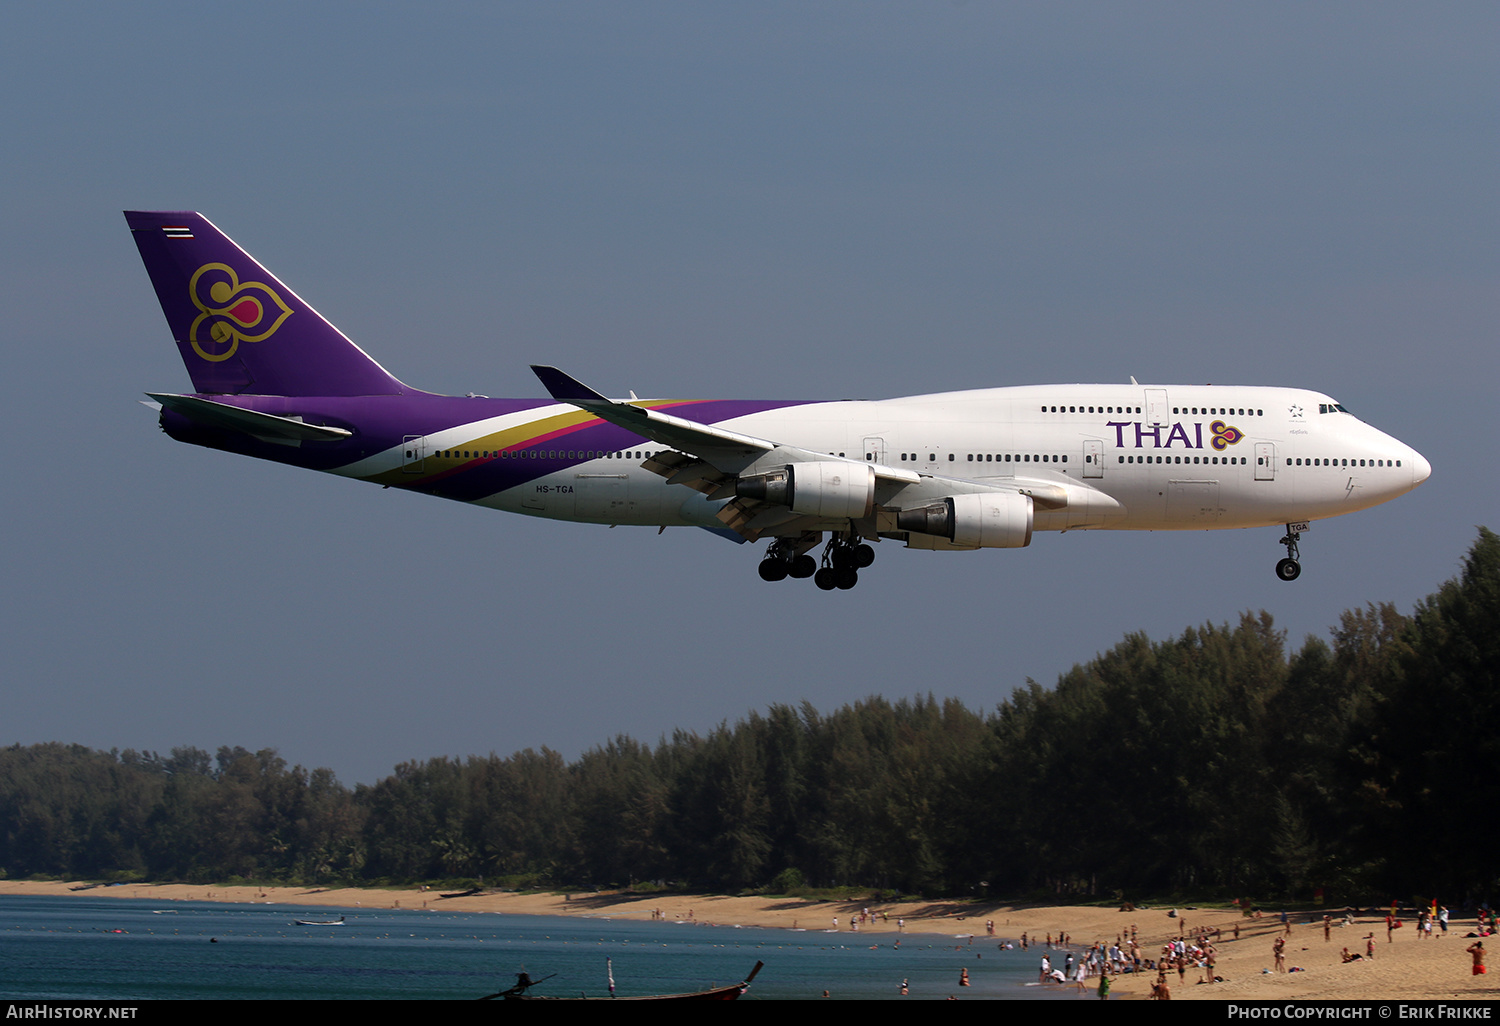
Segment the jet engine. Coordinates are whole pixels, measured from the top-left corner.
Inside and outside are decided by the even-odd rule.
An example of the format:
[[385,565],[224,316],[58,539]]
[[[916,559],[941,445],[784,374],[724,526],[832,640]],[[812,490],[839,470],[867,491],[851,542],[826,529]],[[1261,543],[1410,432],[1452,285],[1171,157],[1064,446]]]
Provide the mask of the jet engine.
[[897,512],[897,526],[899,530],[943,537],[958,547],[1026,547],[1030,543],[1033,521],[1032,497],[1013,492],[988,492],[953,496],[934,504]]
[[874,509],[876,476],[869,465],[849,462],[815,461],[787,465],[783,469],[764,474],[741,477],[735,484],[735,495],[786,506],[796,513],[835,519],[863,518],[870,516]]

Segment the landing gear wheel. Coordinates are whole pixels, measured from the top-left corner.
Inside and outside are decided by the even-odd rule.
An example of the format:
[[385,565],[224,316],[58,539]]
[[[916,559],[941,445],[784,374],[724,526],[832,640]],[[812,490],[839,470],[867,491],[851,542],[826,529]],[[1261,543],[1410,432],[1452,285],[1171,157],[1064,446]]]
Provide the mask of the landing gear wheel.
[[1299,560],[1300,554],[1298,547],[1301,532],[1298,528],[1305,530],[1307,525],[1303,523],[1287,524],[1287,533],[1279,542],[1286,547],[1287,556],[1276,564],[1276,572],[1279,579],[1290,582],[1298,578],[1301,571]]
[[824,567],[816,571],[814,578],[814,582],[819,589],[826,591],[830,591],[837,587],[837,571],[830,567]]
[[843,544],[831,550],[830,561],[835,569],[851,568],[858,569],[853,550]]
[[788,575],[788,564],[784,560],[777,558],[768,558],[759,563],[758,572],[762,580],[769,582],[774,582],[782,580]]
[[789,571],[790,576],[797,579],[802,579],[813,577],[818,568],[817,561],[810,555],[805,553],[796,557],[791,563]]
[[875,550],[868,544],[862,543],[851,549],[855,567],[859,569],[867,568],[872,565],[875,559]]
[[856,586],[858,582],[858,571],[853,567],[845,567],[835,570],[835,583],[837,588],[841,590],[849,590]]

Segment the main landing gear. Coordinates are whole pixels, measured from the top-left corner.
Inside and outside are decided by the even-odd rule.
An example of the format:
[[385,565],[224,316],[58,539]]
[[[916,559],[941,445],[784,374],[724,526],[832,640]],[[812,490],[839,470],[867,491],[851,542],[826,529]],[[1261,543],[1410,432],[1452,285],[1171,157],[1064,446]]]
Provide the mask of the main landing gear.
[[804,552],[798,553],[794,545],[777,539],[771,546],[758,568],[759,575],[764,580],[770,582],[779,581],[789,577],[801,579],[814,576],[818,568],[818,562],[811,556]]
[[858,582],[858,571],[868,567],[875,561],[874,547],[860,541],[853,535],[846,537],[835,535],[824,550],[821,563],[805,550],[817,542],[804,539],[778,539],[772,543],[759,567],[759,575],[765,581],[779,581],[787,577],[800,578],[812,577],[818,588],[825,591],[852,589]]
[[1300,576],[1301,570],[1299,559],[1298,541],[1300,537],[1300,532],[1292,530],[1292,525],[1287,525],[1287,534],[1278,542],[1286,547],[1288,555],[1276,563],[1276,573],[1279,579],[1289,582],[1295,580]]

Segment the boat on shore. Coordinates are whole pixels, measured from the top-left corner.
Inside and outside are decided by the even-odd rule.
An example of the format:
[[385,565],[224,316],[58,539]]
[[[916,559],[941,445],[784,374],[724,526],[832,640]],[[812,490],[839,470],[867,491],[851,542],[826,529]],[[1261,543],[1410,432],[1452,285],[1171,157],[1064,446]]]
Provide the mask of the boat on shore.
[[532,980],[526,972],[517,973],[517,984],[507,990],[484,996],[477,1000],[541,1000],[648,1001],[733,1001],[743,995],[763,966],[763,961],[757,961],[748,975],[737,984],[694,992],[656,995],[620,996],[613,995],[613,978],[610,974],[610,995],[590,997],[582,994],[574,997],[534,994],[528,992],[552,976]]

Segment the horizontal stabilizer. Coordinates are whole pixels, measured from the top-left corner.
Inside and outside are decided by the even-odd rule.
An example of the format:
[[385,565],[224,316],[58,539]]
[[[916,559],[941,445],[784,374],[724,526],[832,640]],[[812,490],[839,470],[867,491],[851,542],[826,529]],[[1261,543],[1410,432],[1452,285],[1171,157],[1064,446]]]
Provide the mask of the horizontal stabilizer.
[[299,444],[303,441],[338,441],[351,436],[353,432],[340,428],[309,424],[297,419],[257,412],[197,397],[171,394],[147,393],[163,407],[205,426],[244,433],[266,441],[284,444]]

